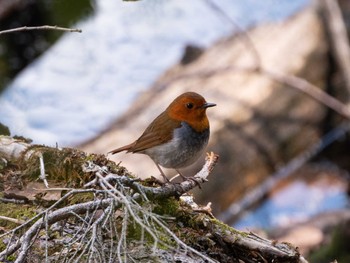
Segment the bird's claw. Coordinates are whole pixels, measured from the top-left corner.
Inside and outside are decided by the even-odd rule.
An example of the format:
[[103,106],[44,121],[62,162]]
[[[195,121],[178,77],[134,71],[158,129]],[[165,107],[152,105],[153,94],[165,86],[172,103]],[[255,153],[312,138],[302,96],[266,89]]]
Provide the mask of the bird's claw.
[[201,187],[201,182],[198,182],[200,181],[196,178],[194,177],[190,177],[180,176],[185,180],[183,181],[189,180],[187,181],[192,181],[197,185],[199,189],[203,189]]

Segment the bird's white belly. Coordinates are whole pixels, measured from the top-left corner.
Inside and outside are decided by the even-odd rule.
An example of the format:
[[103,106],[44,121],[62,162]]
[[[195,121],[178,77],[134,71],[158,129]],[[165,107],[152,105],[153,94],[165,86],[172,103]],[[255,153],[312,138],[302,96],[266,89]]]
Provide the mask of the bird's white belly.
[[202,154],[207,144],[209,136],[209,130],[202,133],[197,133],[190,127],[185,123],[183,123],[181,128],[175,129],[173,139],[166,143],[146,150],[145,153],[151,157],[155,162],[166,168],[180,169],[181,168],[186,167],[194,163]]

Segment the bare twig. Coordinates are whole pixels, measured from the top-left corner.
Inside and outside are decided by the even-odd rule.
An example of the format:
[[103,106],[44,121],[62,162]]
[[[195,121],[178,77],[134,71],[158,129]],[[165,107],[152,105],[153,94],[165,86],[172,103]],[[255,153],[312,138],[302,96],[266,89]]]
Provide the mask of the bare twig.
[[[48,214],[46,218],[48,224],[52,224],[58,221],[60,221],[70,217],[71,216],[70,212],[74,212],[80,214],[84,213],[89,210],[94,210],[98,208],[102,208],[109,207],[110,203],[114,201],[114,199],[107,199],[82,203],[59,209]],[[3,257],[9,255],[8,252],[13,252],[19,248],[19,254],[15,262],[23,262],[26,257],[27,253],[29,252],[29,248],[33,238],[39,230],[43,228],[45,224],[44,222],[44,218],[41,218],[33,224],[25,233],[20,239],[20,242],[17,242],[11,246],[7,251],[7,253],[0,253],[0,260],[3,260]]]
[[202,183],[207,182],[207,178],[217,163],[219,156],[212,152],[207,154],[206,161],[201,170],[193,177],[178,184],[165,184],[164,186],[155,188],[156,187],[147,187],[137,183],[137,181],[126,176],[120,176],[115,174],[109,173],[103,178],[99,170],[103,168],[89,162],[82,168],[86,172],[96,171],[96,178],[85,185],[90,186],[94,183],[98,182],[97,178],[101,179],[102,178],[104,182],[109,184],[111,181],[115,180],[121,184],[127,186],[131,188],[137,192],[149,198],[156,198],[160,199],[172,196],[180,196],[185,193],[193,189]]
[[284,74],[265,69],[261,69],[259,72],[268,77],[280,83],[287,85],[304,93],[308,95],[312,98],[333,110],[345,118],[350,119],[350,111],[348,106],[328,94],[321,89],[302,78],[296,77],[298,76],[288,75]]
[[78,190],[74,188],[58,187],[56,188],[33,188],[33,190],[46,192],[57,191],[67,191]]
[[48,263],[48,249],[49,233],[49,224],[47,219],[48,213],[49,212],[46,212],[44,217],[45,229],[45,243],[44,241],[45,245],[45,262]]
[[12,233],[14,233],[30,224],[32,222],[43,216],[46,212],[52,210],[71,196],[75,194],[82,193],[94,192],[97,190],[93,189],[75,189],[77,190],[73,190],[67,193],[48,208],[35,216],[27,221],[23,224],[7,232],[0,235],[0,239],[1,238],[8,235]]
[[5,30],[0,31],[0,35],[17,32],[35,30],[53,30],[69,32],[76,32],[80,33],[83,31],[80,29],[75,29],[67,28],[56,26],[45,25],[43,26],[35,26],[31,27],[27,26],[21,27]]
[[26,202],[26,200],[11,199],[7,198],[2,198],[1,196],[0,201],[0,202],[7,203],[21,204],[25,204]]
[[[132,207],[131,208],[132,203],[128,200],[126,196],[125,196],[102,177],[99,173],[95,174],[100,178],[101,186],[107,190],[111,190],[107,192],[112,196],[117,197],[120,201],[120,199],[124,200],[124,204],[127,209],[127,211],[138,224],[144,229],[152,236],[154,240],[154,244],[153,249],[155,250],[157,246],[157,243],[162,243],[162,245],[165,245],[157,236],[154,229],[151,229],[150,226],[146,225],[147,220],[143,220],[137,215]],[[175,240],[177,244],[181,246],[204,259],[208,262],[215,263],[216,261],[204,255],[191,247],[187,245],[172,232],[158,217],[159,216],[152,215],[152,221],[156,223],[159,227],[167,233]],[[213,162],[217,162],[217,157],[214,153],[210,153],[207,157],[206,165],[204,165],[205,169],[202,169],[200,173],[197,174],[197,178],[205,180],[209,173],[213,168]],[[143,211],[142,214],[148,214]],[[203,171],[206,170],[207,172]]]
[[[157,233],[153,227],[151,229],[150,225],[146,224],[148,220],[142,220],[138,215],[137,211],[140,210],[141,214],[147,215],[146,211],[136,203],[131,200],[121,192],[114,187],[102,177],[100,173],[96,173],[100,180],[99,181],[101,185],[107,192],[111,196],[117,198],[122,201],[126,209],[124,214],[130,214],[133,220],[135,220],[147,233],[151,235],[154,241],[153,249],[155,252],[158,242],[168,247],[168,245],[163,242],[159,238]],[[181,246],[204,259],[208,262],[216,262],[194,249],[188,246],[181,240],[165,225],[158,218],[158,216],[154,215],[149,215],[152,217],[152,221],[154,222],[165,231]],[[208,159],[210,159],[209,164],[216,158],[213,153],[210,155],[208,155]],[[120,241],[119,239],[118,250],[119,251],[123,243],[121,239]],[[202,173],[198,175],[198,178],[204,178],[205,176],[203,171]],[[208,171],[212,169],[212,167],[208,165],[205,166]],[[120,257],[119,261],[123,262]],[[117,256],[119,257],[119,252]]]
[[5,216],[1,216],[0,214],[0,220],[4,220],[18,224],[23,224],[24,222],[24,221],[19,219],[7,217]]
[[40,174],[39,179],[43,180],[44,183],[46,188],[49,188],[49,185],[46,179],[45,167],[44,163],[43,154],[40,152],[38,153],[40,165]]

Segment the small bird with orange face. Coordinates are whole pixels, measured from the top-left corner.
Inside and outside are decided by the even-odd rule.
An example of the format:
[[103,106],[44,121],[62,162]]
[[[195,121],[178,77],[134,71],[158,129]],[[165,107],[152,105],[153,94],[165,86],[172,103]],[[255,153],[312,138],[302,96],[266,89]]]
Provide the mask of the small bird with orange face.
[[122,151],[134,153],[140,153],[148,155],[154,162],[165,180],[169,181],[164,174],[160,166],[167,168],[175,169],[183,179],[184,178],[178,170],[184,168],[194,163],[200,157],[208,143],[209,135],[209,122],[206,113],[206,109],[217,105],[213,103],[209,103],[200,95],[194,92],[186,92],[179,96],[169,105],[167,109],[156,118],[152,122],[138,139],[132,143],[109,152],[115,154]]

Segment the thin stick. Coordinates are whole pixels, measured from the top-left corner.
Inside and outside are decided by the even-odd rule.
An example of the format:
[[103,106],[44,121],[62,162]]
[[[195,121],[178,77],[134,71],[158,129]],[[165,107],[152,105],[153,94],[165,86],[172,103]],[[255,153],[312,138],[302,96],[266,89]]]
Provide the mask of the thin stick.
[[53,30],[69,32],[73,32],[82,33],[82,30],[80,29],[75,29],[67,28],[56,26],[45,25],[43,26],[35,26],[31,27],[27,26],[10,29],[6,30],[0,31],[0,35],[11,33],[24,31],[39,30]]
[[308,95],[312,98],[333,110],[345,118],[350,119],[350,112],[349,107],[337,99],[328,94],[321,89],[304,79],[296,76],[290,75],[284,75],[286,74],[270,71],[272,70],[261,69],[259,72],[268,77],[280,83],[287,85],[304,93]]
[[40,151],[38,154],[40,165],[40,174],[39,179],[43,180],[44,183],[46,188],[49,188],[49,185],[46,179],[45,167],[44,162],[43,155]]
[[18,224],[23,224],[25,221],[19,219],[7,217],[5,216],[1,216],[0,214],[0,220],[4,220]]

